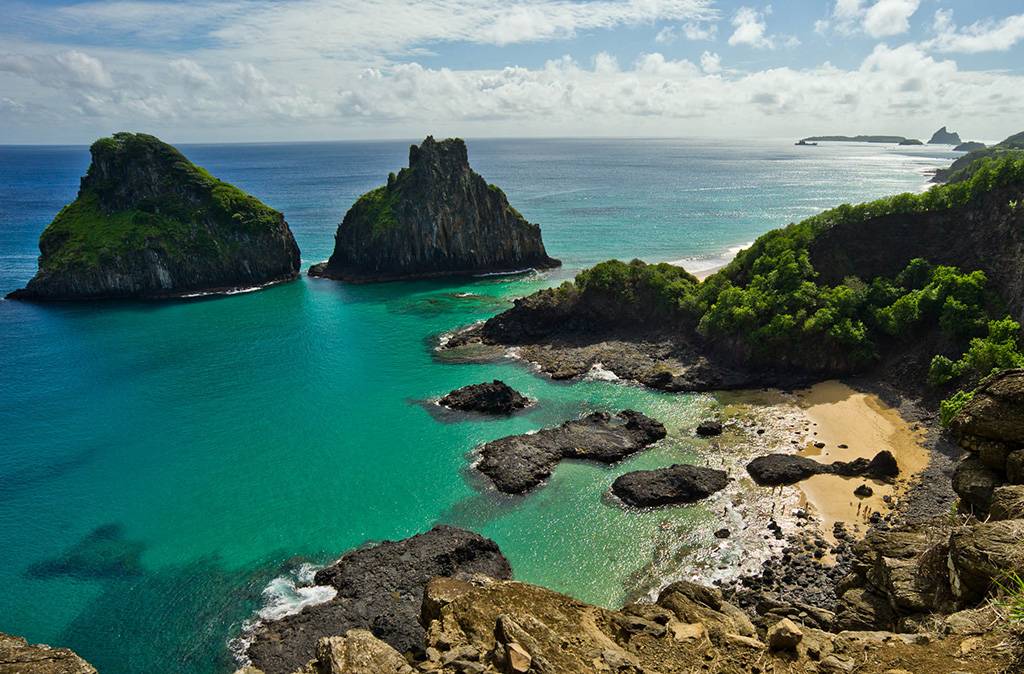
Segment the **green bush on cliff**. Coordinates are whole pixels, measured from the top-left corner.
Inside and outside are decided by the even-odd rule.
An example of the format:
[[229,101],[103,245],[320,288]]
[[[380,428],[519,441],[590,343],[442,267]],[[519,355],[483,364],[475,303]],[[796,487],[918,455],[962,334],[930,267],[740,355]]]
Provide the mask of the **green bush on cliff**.
[[984,337],[976,337],[970,340],[969,346],[962,356],[956,361],[940,355],[933,358],[929,372],[929,382],[935,385],[943,385],[955,379],[966,377],[973,379],[979,379],[998,371],[1005,369],[1024,366],[1024,355],[1020,350],[1021,325],[1009,317],[998,320],[992,320],[987,323],[988,334]]
[[575,283],[583,296],[598,297],[618,303],[654,308],[659,313],[669,316],[675,315],[681,317],[686,315],[682,305],[685,299],[692,296],[699,283],[697,279],[680,267],[666,263],[650,264],[637,260],[627,263],[611,259],[582,272],[576,277]]
[[359,198],[352,209],[357,212],[371,224],[371,231],[375,236],[397,225],[398,221],[394,212],[394,208],[398,201],[398,190],[394,187],[394,183],[389,180],[389,185],[378,187],[366,193]]
[[974,395],[974,391],[968,391],[960,390],[940,403],[940,422],[942,426],[948,428],[954,418],[965,405],[973,399]]

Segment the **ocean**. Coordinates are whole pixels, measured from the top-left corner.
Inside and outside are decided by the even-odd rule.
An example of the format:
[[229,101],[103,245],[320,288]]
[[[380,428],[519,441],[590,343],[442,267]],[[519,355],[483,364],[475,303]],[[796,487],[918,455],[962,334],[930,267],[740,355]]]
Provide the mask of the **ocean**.
[[[609,607],[656,587],[659,579],[703,562],[722,514],[702,505],[629,513],[604,497],[610,484],[622,472],[700,458],[704,446],[688,430],[718,404],[714,396],[659,394],[597,376],[570,383],[547,381],[513,359],[474,364],[448,362],[433,350],[440,334],[500,312],[514,297],[570,279],[576,271],[608,258],[676,261],[694,272],[714,267],[763,232],[837,205],[926,187],[926,170],[948,164],[955,155],[946,148],[843,144],[797,147],[787,140],[468,140],[471,164],[530,220],[541,224],[548,253],[564,261],[562,270],[524,276],[353,286],[308,277],[263,291],[192,301],[40,305],[0,300],[0,631],[74,649],[105,674],[166,670],[186,674],[231,672],[230,645],[259,614],[270,618],[322,597],[322,590],[298,587],[311,569],[364,542],[405,537],[442,522],[468,527],[498,541],[518,577]],[[337,224],[354,200],[406,163],[409,142],[339,142],[335,143],[181,145],[189,158],[285,213],[303,253],[303,267],[329,257]],[[635,408],[664,421],[671,434],[660,446],[612,467],[565,461],[543,487],[524,497],[499,497],[471,470],[473,448],[486,440],[552,425],[592,410]],[[89,160],[87,147],[0,146],[0,295],[22,286],[35,272],[38,235],[62,206],[73,199]],[[500,378],[539,402],[526,413],[498,421],[440,416],[432,401],[457,386]],[[717,565],[743,561],[743,549]]]

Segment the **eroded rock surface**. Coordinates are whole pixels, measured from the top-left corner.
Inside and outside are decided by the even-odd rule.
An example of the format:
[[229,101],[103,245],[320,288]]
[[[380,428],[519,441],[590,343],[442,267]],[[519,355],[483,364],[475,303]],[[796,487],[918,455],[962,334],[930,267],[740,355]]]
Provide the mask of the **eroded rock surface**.
[[0,674],[96,674],[96,669],[69,649],[63,648],[55,648],[45,645],[31,645],[23,638],[0,633]]
[[618,477],[612,484],[611,492],[628,505],[639,507],[650,507],[674,504],[691,503],[701,500],[725,488],[728,482],[728,477],[725,471],[685,464],[678,464],[665,468],[631,472]]
[[474,384],[457,389],[440,399],[439,404],[454,409],[500,415],[508,415],[529,405],[530,400],[500,380],[495,380],[489,383]]

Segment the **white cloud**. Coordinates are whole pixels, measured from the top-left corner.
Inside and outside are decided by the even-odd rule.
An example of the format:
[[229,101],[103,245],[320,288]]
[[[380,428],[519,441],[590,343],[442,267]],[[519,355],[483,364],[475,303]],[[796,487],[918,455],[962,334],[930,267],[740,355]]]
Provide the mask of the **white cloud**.
[[1006,51],[1024,39],[1024,14],[1008,16],[999,21],[991,20],[980,21],[964,27],[958,27],[953,20],[952,10],[939,10],[934,14],[933,29],[937,35],[923,44],[928,48],[939,52],[974,53],[994,51]]
[[773,49],[775,45],[773,40],[767,36],[767,28],[764,14],[750,7],[744,6],[739,8],[732,18],[732,24],[735,29],[728,41],[730,46],[744,45],[756,48],[764,48]]
[[678,28],[671,26],[664,27],[656,34],[655,41],[660,44],[665,44],[672,43],[681,36],[690,41],[710,41],[715,39],[718,31],[718,25],[710,23],[703,23],[687,22]]
[[45,86],[58,88],[62,87],[107,89],[113,86],[113,79],[100,60],[79,50],[66,50],[50,55],[40,56],[8,53],[0,55],[0,71],[4,71],[34,80]]
[[722,71],[720,55],[717,53],[713,53],[708,51],[704,51],[700,58],[701,69],[708,74],[716,74]]
[[834,27],[836,31],[842,34],[849,35],[862,31],[875,38],[897,35],[907,32],[910,28],[909,20],[920,6],[920,0],[878,0],[865,6],[864,0],[836,0],[830,21],[822,20],[815,23],[815,30],[822,34],[830,27]]
[[171,61],[169,65],[172,71],[178,75],[184,83],[191,86],[198,87],[212,86],[214,83],[214,79],[203,67],[193,60],[184,58]]

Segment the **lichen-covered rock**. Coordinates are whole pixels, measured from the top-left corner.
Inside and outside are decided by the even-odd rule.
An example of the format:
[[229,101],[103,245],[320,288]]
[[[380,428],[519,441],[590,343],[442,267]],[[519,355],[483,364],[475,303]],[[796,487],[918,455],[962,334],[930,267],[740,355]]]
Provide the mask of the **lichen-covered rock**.
[[567,458],[591,460],[606,463],[614,463],[650,445],[666,436],[666,429],[661,423],[636,411],[624,410],[613,416],[606,412],[596,412],[553,428],[544,429],[534,433],[510,436],[486,443],[480,450],[482,456],[477,468],[492,480],[497,489],[506,493],[519,494],[534,488],[550,475],[560,460]]
[[460,139],[435,140],[428,136],[421,144],[410,148],[409,167],[390,177],[387,184],[363,195],[346,214],[336,233],[335,248],[329,260],[310,269],[311,275],[356,282],[362,282],[551,268],[561,263],[548,256],[543,244],[539,226],[530,223],[510,205],[502,190],[486,181],[470,168],[465,143]]
[[989,515],[992,520],[1024,519],[1024,485],[1008,485],[995,488],[992,493],[992,497],[989,509]]
[[96,669],[69,649],[63,648],[52,648],[46,645],[31,645],[23,638],[0,633],[0,674],[96,674]]
[[287,674],[304,666],[314,653],[319,639],[342,634],[351,629],[366,629],[401,653],[422,651],[424,633],[419,621],[424,588],[433,577],[480,574],[499,579],[511,577],[511,567],[494,542],[466,530],[439,525],[428,532],[400,541],[389,541],[347,553],[338,562],[319,571],[315,577],[316,584],[333,586],[338,594],[327,603],[307,607],[299,613],[261,626],[256,632],[247,653],[254,665],[269,674]]
[[618,477],[612,484],[611,492],[628,505],[639,507],[647,507],[696,502],[724,489],[728,482],[728,477],[726,471],[684,464],[677,464],[670,467],[652,470],[631,472]]
[[388,644],[378,639],[368,630],[347,630],[344,636],[327,637],[320,640],[317,645],[315,659],[309,663],[303,673],[316,674],[411,674],[413,670],[404,657]]
[[300,252],[282,214],[188,161],[178,150],[150,135],[120,133],[100,140],[91,146],[92,162],[81,182],[78,197],[58,214],[40,237],[39,271],[26,287],[9,295],[14,299],[65,300],[112,298],[155,298],[258,286],[297,278]]
[[951,422],[950,428],[963,446],[978,451],[978,442],[993,441],[1014,445],[1024,444],[1024,369],[1015,368],[1006,370],[988,377],[980,383],[969,402],[965,404]]
[[959,528],[950,533],[948,562],[952,591],[965,605],[979,601],[994,588],[995,581],[1005,578],[1010,573],[1024,574],[1024,520],[1006,520],[979,524]]

